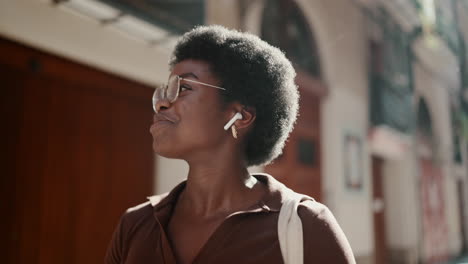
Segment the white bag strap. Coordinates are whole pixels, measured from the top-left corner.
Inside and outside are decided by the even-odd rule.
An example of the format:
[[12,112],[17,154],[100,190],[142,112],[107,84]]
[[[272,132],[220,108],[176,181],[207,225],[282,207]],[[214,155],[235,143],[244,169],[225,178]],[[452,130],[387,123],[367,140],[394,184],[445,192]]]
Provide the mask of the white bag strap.
[[297,212],[298,206],[302,198],[307,197],[293,192],[287,194],[288,198],[284,201],[279,214],[278,225],[278,234],[281,251],[283,258],[284,264],[303,264],[303,234],[302,223]]

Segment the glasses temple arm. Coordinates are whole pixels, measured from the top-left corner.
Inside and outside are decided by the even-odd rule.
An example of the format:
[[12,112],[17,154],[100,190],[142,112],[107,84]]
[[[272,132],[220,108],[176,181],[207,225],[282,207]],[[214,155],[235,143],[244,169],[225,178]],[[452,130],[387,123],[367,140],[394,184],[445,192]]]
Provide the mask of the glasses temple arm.
[[184,80],[190,82],[196,83],[207,86],[223,90],[227,90],[225,88],[213,85],[212,85],[205,83],[189,79],[183,78],[179,78],[182,80]]

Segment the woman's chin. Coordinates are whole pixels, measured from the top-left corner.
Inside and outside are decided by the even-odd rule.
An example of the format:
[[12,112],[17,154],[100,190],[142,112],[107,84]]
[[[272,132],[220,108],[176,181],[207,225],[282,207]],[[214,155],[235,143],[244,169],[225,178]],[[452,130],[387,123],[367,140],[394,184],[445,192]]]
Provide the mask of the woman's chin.
[[180,159],[179,155],[177,153],[174,149],[173,147],[167,146],[163,146],[154,142],[153,145],[153,149],[154,153],[158,155],[166,158],[175,159]]

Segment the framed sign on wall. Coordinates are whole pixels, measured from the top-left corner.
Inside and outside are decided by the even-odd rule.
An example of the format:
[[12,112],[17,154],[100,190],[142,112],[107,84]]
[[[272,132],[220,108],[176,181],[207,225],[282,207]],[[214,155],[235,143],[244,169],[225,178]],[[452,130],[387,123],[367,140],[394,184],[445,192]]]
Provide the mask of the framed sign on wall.
[[343,160],[344,180],[346,189],[352,191],[361,191],[363,188],[363,152],[362,139],[360,136],[348,132],[344,134],[343,149]]

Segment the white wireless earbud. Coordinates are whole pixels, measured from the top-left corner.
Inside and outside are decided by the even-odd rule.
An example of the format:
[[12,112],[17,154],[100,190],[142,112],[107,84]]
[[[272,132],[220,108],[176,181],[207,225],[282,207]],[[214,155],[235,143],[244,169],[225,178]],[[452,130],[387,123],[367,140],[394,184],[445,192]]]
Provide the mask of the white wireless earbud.
[[228,130],[233,124],[236,120],[239,120],[243,118],[242,114],[239,112],[237,112],[228,122],[224,127],[224,130]]

